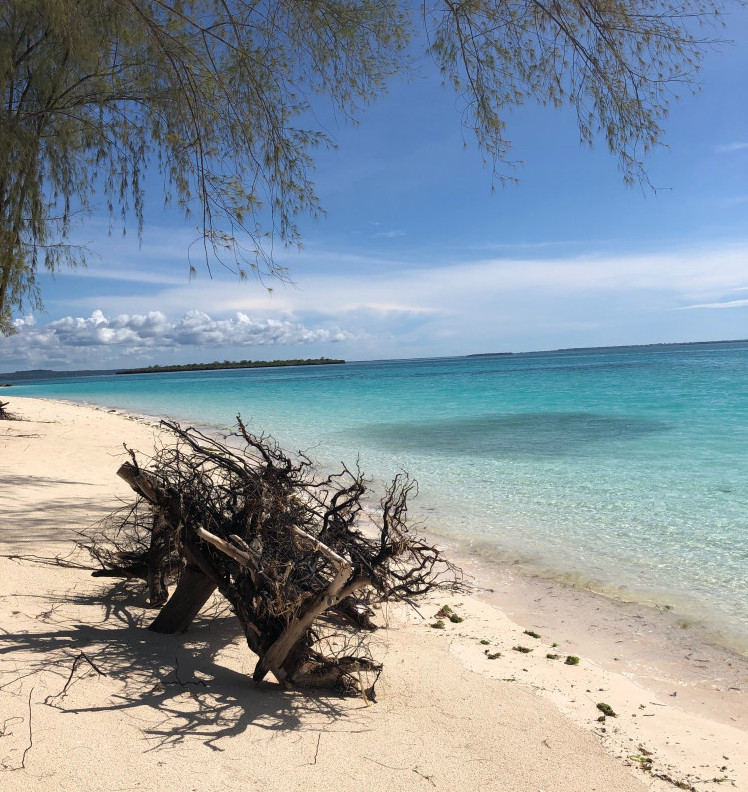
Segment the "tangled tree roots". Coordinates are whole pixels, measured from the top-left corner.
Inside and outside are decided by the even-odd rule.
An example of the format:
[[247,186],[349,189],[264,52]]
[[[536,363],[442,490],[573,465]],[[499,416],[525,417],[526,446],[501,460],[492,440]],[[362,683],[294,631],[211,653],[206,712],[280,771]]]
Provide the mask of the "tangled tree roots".
[[[362,501],[368,490],[362,472],[344,467],[340,473],[323,478],[314,476],[309,458],[301,454],[293,461],[271,439],[252,436],[238,418],[238,432],[220,441],[191,428],[184,431],[177,423],[161,422],[176,436],[141,467],[135,454],[117,472],[139,496],[133,507],[113,513],[100,532],[90,537],[86,546],[103,568],[93,574],[139,577],[147,580],[152,606],[164,606],[149,629],[172,634],[186,629],[216,588],[228,600],[243,629],[249,647],[259,656],[253,677],[260,682],[269,671],[284,685],[342,686],[367,691],[361,680],[375,678],[381,668],[372,659],[363,636],[375,628],[371,606],[389,600],[410,600],[436,587],[458,585],[460,572],[441,556],[439,550],[417,538],[407,526],[407,500],[417,486],[405,473],[395,477],[373,514],[366,513]],[[167,602],[167,584],[176,579],[176,588]]]

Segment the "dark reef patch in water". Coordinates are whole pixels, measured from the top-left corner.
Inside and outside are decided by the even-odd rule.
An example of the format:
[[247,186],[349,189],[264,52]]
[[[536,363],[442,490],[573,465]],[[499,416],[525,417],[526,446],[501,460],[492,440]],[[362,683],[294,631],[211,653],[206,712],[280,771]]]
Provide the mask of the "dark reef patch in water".
[[669,431],[670,425],[662,421],[582,412],[532,412],[534,413],[500,414],[447,419],[436,422],[406,422],[371,424],[352,430],[357,435],[375,443],[385,444],[392,449],[423,451],[437,450],[441,453],[497,458],[504,457],[559,457],[591,454],[610,443],[632,441],[642,437]]

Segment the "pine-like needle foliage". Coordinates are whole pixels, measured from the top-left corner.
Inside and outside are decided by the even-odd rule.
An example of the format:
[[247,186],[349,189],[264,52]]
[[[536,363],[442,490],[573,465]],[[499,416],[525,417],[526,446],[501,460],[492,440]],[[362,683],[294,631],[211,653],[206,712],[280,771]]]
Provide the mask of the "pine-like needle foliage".
[[508,109],[531,100],[557,107],[568,103],[575,107],[581,141],[590,145],[600,135],[617,158],[626,182],[648,181],[642,159],[661,139],[670,101],[683,91],[692,91],[703,51],[712,42],[703,31],[719,20],[720,4],[704,0],[525,0],[505,2],[498,0],[440,0],[424,9],[424,20],[431,33],[431,51],[445,78],[465,100],[464,124],[475,131],[480,146],[490,154],[495,167],[507,162],[510,145],[506,135]]
[[299,238],[293,219],[301,213],[319,211],[309,172],[313,148],[328,142],[324,133],[298,125],[313,92],[324,92],[347,114],[380,92],[399,62],[407,26],[405,13],[394,4],[370,0],[39,0],[9,0],[0,5],[0,237],[0,329],[9,331],[11,308],[39,304],[35,273],[40,262],[53,271],[62,263],[84,263],[84,252],[67,244],[72,215],[106,205],[112,217],[134,215],[139,230],[143,223],[145,171],[157,165],[163,177],[164,196],[196,218],[204,250],[244,276],[249,268],[276,272],[264,238],[275,235],[292,244]]
[[[388,78],[406,64],[405,49],[414,29],[408,5],[394,0],[4,0],[0,10],[0,332],[12,332],[12,310],[40,306],[36,268],[85,263],[84,251],[68,243],[72,216],[106,207],[112,219],[134,217],[139,230],[143,225],[145,173],[159,168],[165,197],[196,218],[201,260],[222,262],[243,277],[251,270],[283,276],[272,258],[272,242],[298,243],[297,216],[320,211],[310,176],[314,149],[329,142],[323,131],[307,127],[312,96],[322,93],[349,116],[384,90]],[[712,0],[438,0],[424,3],[421,11],[430,50],[446,79],[464,100],[464,124],[473,131],[500,179],[510,150],[505,127],[508,109],[529,99],[556,105],[569,102],[576,107],[582,140],[591,142],[601,134],[619,161],[626,181],[644,177],[641,156],[661,139],[661,125],[674,86],[691,85],[705,41],[699,28],[718,11]]]

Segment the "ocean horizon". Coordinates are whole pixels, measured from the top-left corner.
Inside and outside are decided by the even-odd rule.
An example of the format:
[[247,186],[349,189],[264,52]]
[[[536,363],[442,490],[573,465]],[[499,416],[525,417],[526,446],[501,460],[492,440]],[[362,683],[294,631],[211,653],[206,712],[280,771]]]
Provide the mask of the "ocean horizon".
[[359,463],[378,491],[402,469],[419,481],[419,495],[412,505],[412,516],[430,534],[489,563],[512,563],[530,572],[623,599],[630,599],[670,609],[736,648],[748,648],[748,471],[748,341],[573,349],[546,352],[477,354],[469,357],[356,362],[339,365],[92,376],[16,381],[7,394],[72,400],[222,430],[233,428],[238,413],[253,433],[271,435],[288,451],[304,450],[324,471]]

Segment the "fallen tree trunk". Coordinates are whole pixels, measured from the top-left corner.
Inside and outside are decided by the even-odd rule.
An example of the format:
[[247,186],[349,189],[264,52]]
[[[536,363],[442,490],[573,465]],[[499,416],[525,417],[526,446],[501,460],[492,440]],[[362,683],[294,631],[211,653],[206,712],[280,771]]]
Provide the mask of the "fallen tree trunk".
[[149,600],[152,607],[162,606],[168,599],[167,580],[171,570],[170,545],[175,535],[180,530],[179,502],[178,493],[164,489],[146,473],[140,470],[134,461],[120,466],[117,475],[125,480],[134,491],[150,503],[152,514],[152,525],[150,531],[150,541],[146,561],[146,578],[149,590]]
[[175,590],[148,629],[154,632],[169,634],[185,632],[216,589],[217,585],[216,581],[204,573],[198,566],[191,563],[186,563],[180,574]]
[[[457,570],[444,560],[437,549],[414,536],[407,524],[407,499],[416,486],[404,473],[395,478],[380,502],[380,509],[364,530],[362,523],[366,485],[362,474],[345,468],[337,475],[315,478],[309,460],[302,455],[292,461],[272,441],[249,434],[239,418],[238,448],[196,431],[163,421],[176,438],[174,444],[163,446],[144,468],[134,455],[117,471],[139,497],[132,509],[114,514],[108,526],[86,546],[111,575],[137,569],[148,584],[150,604],[164,606],[149,628],[160,633],[184,632],[216,589],[228,601],[241,624],[249,647],[259,656],[252,678],[259,682],[270,672],[283,685],[339,685],[359,687],[362,673],[377,674],[380,666],[373,661],[360,634],[374,629],[371,604],[389,599],[411,599],[439,585],[457,585]],[[176,587],[167,601],[167,582],[176,580]]]

